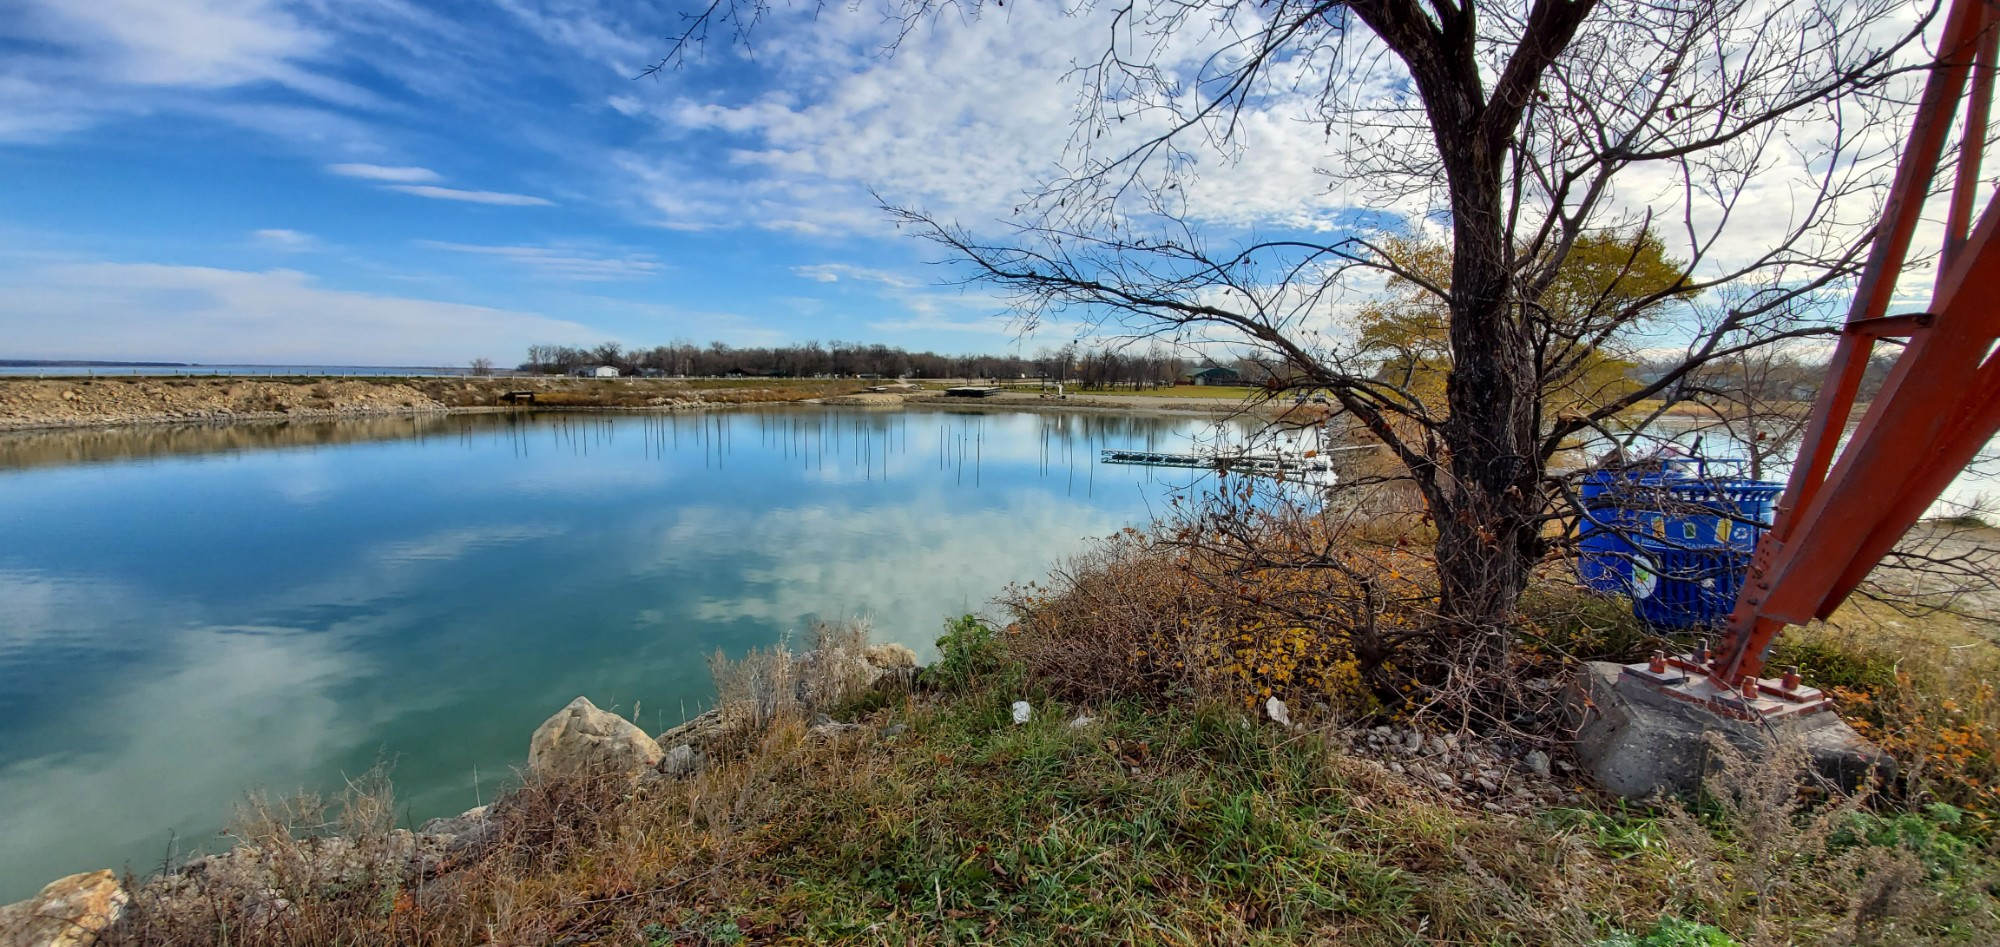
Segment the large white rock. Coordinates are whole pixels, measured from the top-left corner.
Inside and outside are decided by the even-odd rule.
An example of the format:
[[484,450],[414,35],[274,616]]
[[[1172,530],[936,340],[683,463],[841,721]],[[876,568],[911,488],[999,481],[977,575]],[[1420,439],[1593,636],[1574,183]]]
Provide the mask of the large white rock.
[[662,758],[663,750],[654,739],[628,720],[597,708],[587,698],[580,696],[537,728],[531,739],[528,762],[529,774],[534,777],[622,774],[635,776],[656,765]]
[[45,886],[36,897],[0,908],[0,947],[82,947],[97,943],[100,932],[120,917],[130,897],[112,871],[103,870],[64,877]]

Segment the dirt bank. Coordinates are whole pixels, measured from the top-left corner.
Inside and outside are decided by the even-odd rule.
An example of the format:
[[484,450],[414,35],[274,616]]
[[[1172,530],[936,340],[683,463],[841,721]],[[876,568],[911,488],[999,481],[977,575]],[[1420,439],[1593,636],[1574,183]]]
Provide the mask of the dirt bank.
[[169,422],[402,415],[436,412],[501,409],[530,404],[526,399],[508,400],[509,393],[532,392],[535,407],[676,409],[711,405],[784,402],[845,394],[859,386],[848,382],[758,382],[649,379],[495,378],[132,378],[0,379],[0,430]]

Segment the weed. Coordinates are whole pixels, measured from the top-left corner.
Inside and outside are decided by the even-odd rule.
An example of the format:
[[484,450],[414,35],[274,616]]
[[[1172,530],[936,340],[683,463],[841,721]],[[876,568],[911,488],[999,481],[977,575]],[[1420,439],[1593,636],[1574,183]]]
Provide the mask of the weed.
[[1662,919],[1643,936],[1621,933],[1603,941],[1600,947],[1739,947],[1739,943],[1721,930],[1709,925],[1670,916]]
[[943,687],[962,689],[969,687],[976,679],[1000,670],[1005,663],[1000,638],[985,620],[968,614],[947,622],[945,633],[936,642],[940,658],[928,671],[929,677]]

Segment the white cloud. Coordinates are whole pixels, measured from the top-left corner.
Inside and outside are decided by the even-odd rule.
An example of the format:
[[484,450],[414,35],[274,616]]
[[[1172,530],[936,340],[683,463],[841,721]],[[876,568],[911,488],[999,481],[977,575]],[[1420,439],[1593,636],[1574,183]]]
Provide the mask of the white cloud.
[[[609,19],[609,11],[592,9],[588,3],[562,2],[546,4],[523,0],[498,0],[498,5],[516,18],[532,34],[558,46],[564,47],[624,76],[633,75],[641,64],[657,54],[657,49],[647,40],[634,37],[644,32],[629,24]],[[548,6],[554,8],[545,12],[538,6]]]
[[427,198],[494,205],[519,206],[552,206],[554,202],[540,197],[513,193],[478,190],[467,190],[429,185],[398,184],[388,185],[388,189]]
[[[11,41],[4,78],[0,78],[0,140],[39,142],[119,116],[164,113],[197,114],[268,130],[273,124],[296,127],[303,119],[285,112],[324,112],[317,125],[331,127],[337,114],[309,105],[231,101],[238,90],[281,88],[318,105],[381,110],[392,106],[368,89],[332,76],[327,69],[341,38],[315,19],[314,12],[274,0],[95,0],[85,3],[56,0],[23,0],[0,13],[0,42]],[[273,133],[297,144],[324,145],[316,136],[304,140],[274,129]],[[232,108],[267,113],[261,116],[228,114]]]
[[601,339],[601,331],[539,314],[455,303],[325,288],[309,275],[292,270],[248,271],[142,263],[53,264],[0,273],[0,335],[23,357],[160,358],[191,361],[314,364],[458,364],[478,352],[522,350],[528,344],[553,341],[582,344]]
[[387,166],[363,163],[338,163],[327,166],[327,170],[333,174],[370,180],[410,184],[442,181],[442,176],[428,168],[408,166]]
[[[866,10],[828,8],[807,22],[773,20],[760,26],[759,67],[774,78],[773,91],[748,100],[731,99],[728,92],[691,92],[639,106],[637,92],[612,106],[653,123],[670,147],[619,153],[612,164],[627,175],[634,197],[662,225],[684,228],[749,225],[814,234],[889,233],[871,188],[893,203],[915,205],[977,228],[1008,216],[1042,183],[1083,158],[1076,135],[1076,63],[1096,61],[1116,10],[1029,4],[968,21],[945,16],[905,37],[891,57],[878,54],[897,29]],[[1196,149],[1203,174],[1186,192],[1192,217],[1233,227],[1271,224],[1309,229],[1328,229],[1354,198],[1329,189],[1318,171],[1338,162],[1320,126],[1298,121],[1304,98],[1276,91],[1246,109],[1236,130],[1241,146],[1224,153]],[[1164,66],[1175,73],[1194,70],[1227,36],[1177,36],[1164,54]],[[1162,128],[1155,115],[1140,113],[1089,143],[1099,158]]]
[[892,288],[907,289],[917,288],[923,284],[912,278],[885,270],[861,267],[848,264],[828,263],[796,266],[791,271],[797,276],[818,282],[829,283],[837,282],[844,278],[855,281],[879,283]]
[[310,235],[295,230],[279,228],[271,228],[253,231],[252,238],[266,248],[290,252],[298,252],[314,249],[319,245],[317,239]]
[[31,0],[6,33],[82,52],[111,79],[131,84],[221,87],[263,80],[296,81],[304,76],[293,63],[318,55],[328,44],[328,38],[305,25],[279,4],[265,0],[94,0],[85,4],[55,0]]
[[563,246],[490,246],[424,240],[418,242],[420,246],[460,253],[491,257],[517,264],[541,276],[578,281],[606,281],[650,278],[665,270],[666,266],[650,255],[630,252],[614,255],[606,255],[579,248]]

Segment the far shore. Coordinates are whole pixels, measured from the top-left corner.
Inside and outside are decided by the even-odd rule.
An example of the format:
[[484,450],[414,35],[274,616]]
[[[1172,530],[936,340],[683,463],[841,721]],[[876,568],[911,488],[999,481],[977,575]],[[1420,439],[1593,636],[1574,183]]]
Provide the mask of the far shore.
[[0,432],[117,426],[285,420],[322,420],[537,410],[667,412],[767,404],[810,404],[870,406],[892,409],[920,405],[932,409],[1067,411],[1192,415],[1270,414],[1276,405],[1255,402],[1253,389],[1227,389],[1186,394],[1187,389],[1165,389],[1158,392],[1064,392],[1013,389],[985,398],[949,397],[937,381],[902,391],[869,391],[884,385],[855,379],[602,379],[555,377],[187,377],[135,376],[40,378],[0,376]]

